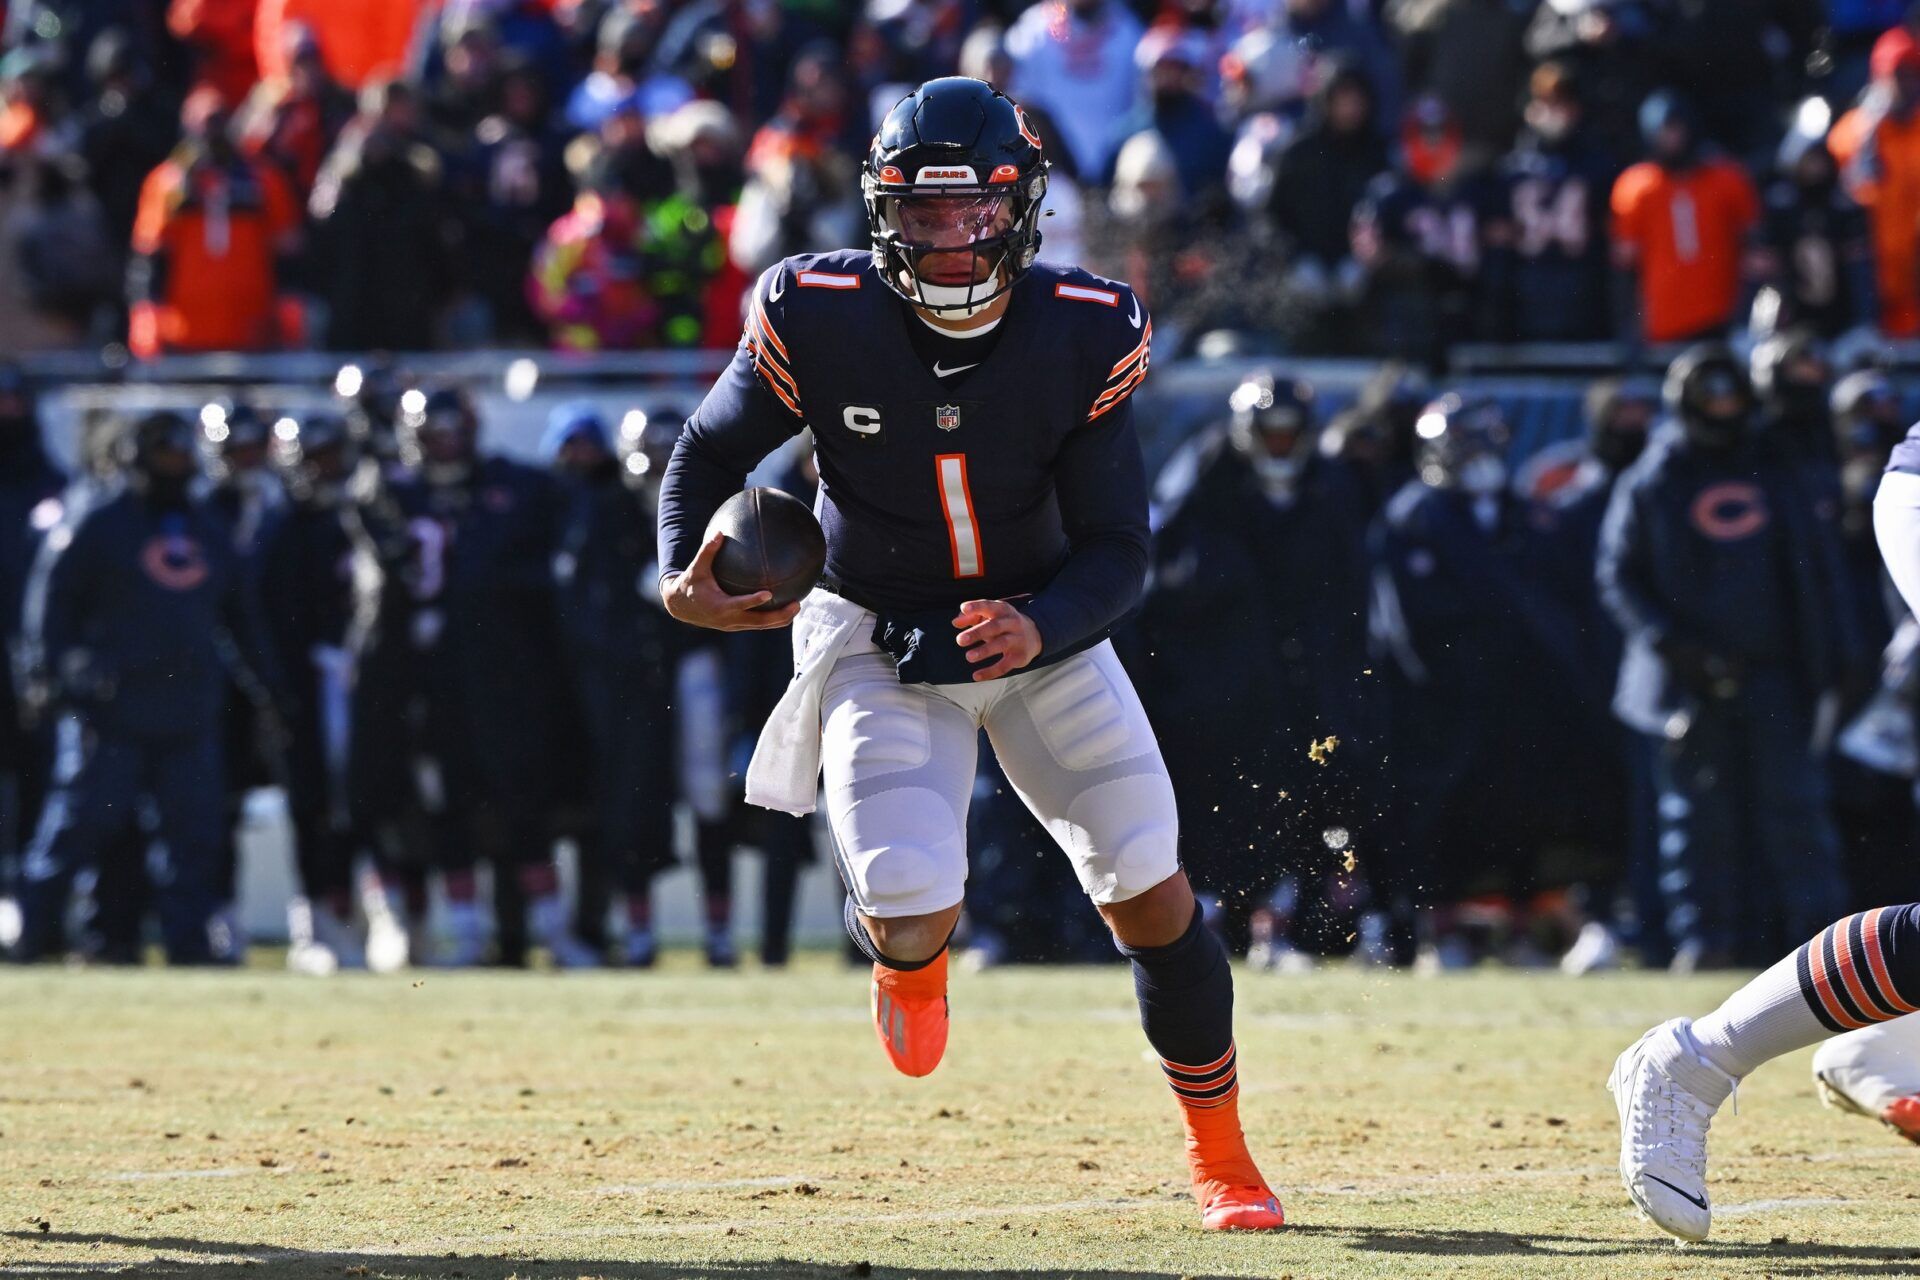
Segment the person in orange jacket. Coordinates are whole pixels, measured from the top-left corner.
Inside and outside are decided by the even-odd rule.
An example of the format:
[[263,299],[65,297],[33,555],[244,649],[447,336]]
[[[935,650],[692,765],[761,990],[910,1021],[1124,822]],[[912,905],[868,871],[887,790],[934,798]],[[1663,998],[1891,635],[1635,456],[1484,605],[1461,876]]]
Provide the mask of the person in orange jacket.
[[280,344],[290,336],[292,306],[279,296],[284,262],[298,247],[300,211],[281,176],[269,166],[245,159],[232,143],[228,108],[216,92],[204,87],[190,94],[182,111],[183,141],[174,153],[149,175],[141,191],[132,238],[130,350],[144,360],[172,351],[265,350]]
[[261,0],[255,27],[256,53],[263,78],[284,76],[288,71],[285,26],[299,22],[310,28],[319,41],[329,73],[343,86],[356,90],[369,81],[400,73],[421,16],[437,6],[437,0]]
[[[1734,320],[1742,298],[1745,241],[1758,222],[1762,207],[1754,184],[1737,162],[1706,147],[1689,106],[1674,94],[1663,92],[1651,95],[1641,109],[1640,123],[1651,157],[1626,169],[1615,182],[1611,198],[1615,265],[1629,281],[1637,277],[1638,337],[1649,343],[1681,342],[1721,334]],[[1631,335],[1635,327],[1630,319],[1621,326]]]
[[255,53],[254,30],[259,0],[172,0],[167,13],[168,30],[194,50],[194,83],[213,86],[227,101],[241,101],[260,77]]
[[1920,109],[1920,47],[1906,28],[1896,28],[1878,39],[1870,59],[1872,82],[1860,104],[1841,118],[1828,139],[1849,194],[1869,212],[1883,329],[1890,337],[1920,336]]

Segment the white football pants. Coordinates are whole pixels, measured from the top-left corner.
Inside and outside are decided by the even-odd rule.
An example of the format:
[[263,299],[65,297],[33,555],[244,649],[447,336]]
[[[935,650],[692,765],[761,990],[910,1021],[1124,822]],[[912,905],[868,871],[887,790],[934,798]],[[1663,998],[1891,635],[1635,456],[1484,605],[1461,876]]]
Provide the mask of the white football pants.
[[[1176,810],[1173,789],[1150,725],[1129,679],[1108,641],[1057,664],[978,684],[900,684],[891,657],[871,643],[871,618],[864,620],[827,677],[821,708],[823,789],[840,874],[859,911],[874,919],[932,914],[961,903],[967,874],[966,818],[977,765],[977,733],[984,728],[1011,786],[1068,855],[1087,894],[1097,905],[1126,901],[1178,871]],[[796,622],[795,653],[803,652],[805,612]]]

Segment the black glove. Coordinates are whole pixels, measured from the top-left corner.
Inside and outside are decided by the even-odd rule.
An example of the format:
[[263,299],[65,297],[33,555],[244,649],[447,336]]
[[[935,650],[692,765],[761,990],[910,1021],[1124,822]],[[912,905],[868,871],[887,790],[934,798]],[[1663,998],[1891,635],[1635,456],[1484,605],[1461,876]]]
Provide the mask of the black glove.
[[97,707],[111,701],[117,692],[117,681],[89,649],[73,648],[60,655],[57,671],[52,676],[49,693],[50,701],[63,707],[80,710]]
[[1744,676],[1744,664],[1740,658],[1720,654],[1693,641],[1668,639],[1656,647],[1676,680],[1688,692],[1702,699],[1724,699],[1737,695]]

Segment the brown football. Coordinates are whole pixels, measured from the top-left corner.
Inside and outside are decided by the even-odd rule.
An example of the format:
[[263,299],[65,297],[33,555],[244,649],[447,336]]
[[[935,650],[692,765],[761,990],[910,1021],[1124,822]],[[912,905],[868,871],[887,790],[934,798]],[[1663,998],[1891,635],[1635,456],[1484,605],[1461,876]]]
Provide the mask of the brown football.
[[709,539],[716,531],[726,536],[713,564],[715,580],[728,593],[741,596],[766,589],[773,598],[759,609],[776,609],[805,596],[817,583],[825,567],[826,547],[823,531],[810,509],[791,495],[772,487],[749,488],[727,500],[714,515],[705,532]]

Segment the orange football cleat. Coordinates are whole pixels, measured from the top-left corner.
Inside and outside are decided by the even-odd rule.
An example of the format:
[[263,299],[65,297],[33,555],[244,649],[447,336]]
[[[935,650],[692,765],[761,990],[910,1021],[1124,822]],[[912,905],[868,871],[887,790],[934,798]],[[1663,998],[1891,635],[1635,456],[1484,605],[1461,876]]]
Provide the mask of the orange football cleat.
[[903,971],[874,965],[871,1004],[876,1032],[892,1064],[904,1075],[923,1078],[939,1065],[947,1043],[949,1026],[948,981],[948,952],[944,950],[930,963],[919,970]]
[[1285,1226],[1284,1210],[1254,1163],[1246,1145],[1237,1114],[1237,1098],[1205,1108],[1183,1103],[1182,1109],[1187,1133],[1187,1153],[1196,1201],[1200,1204],[1203,1228],[1210,1230],[1270,1230]]
[[1881,1117],[1888,1126],[1912,1143],[1920,1144],[1920,1095],[1912,1095],[1897,1099],[1886,1107]]

